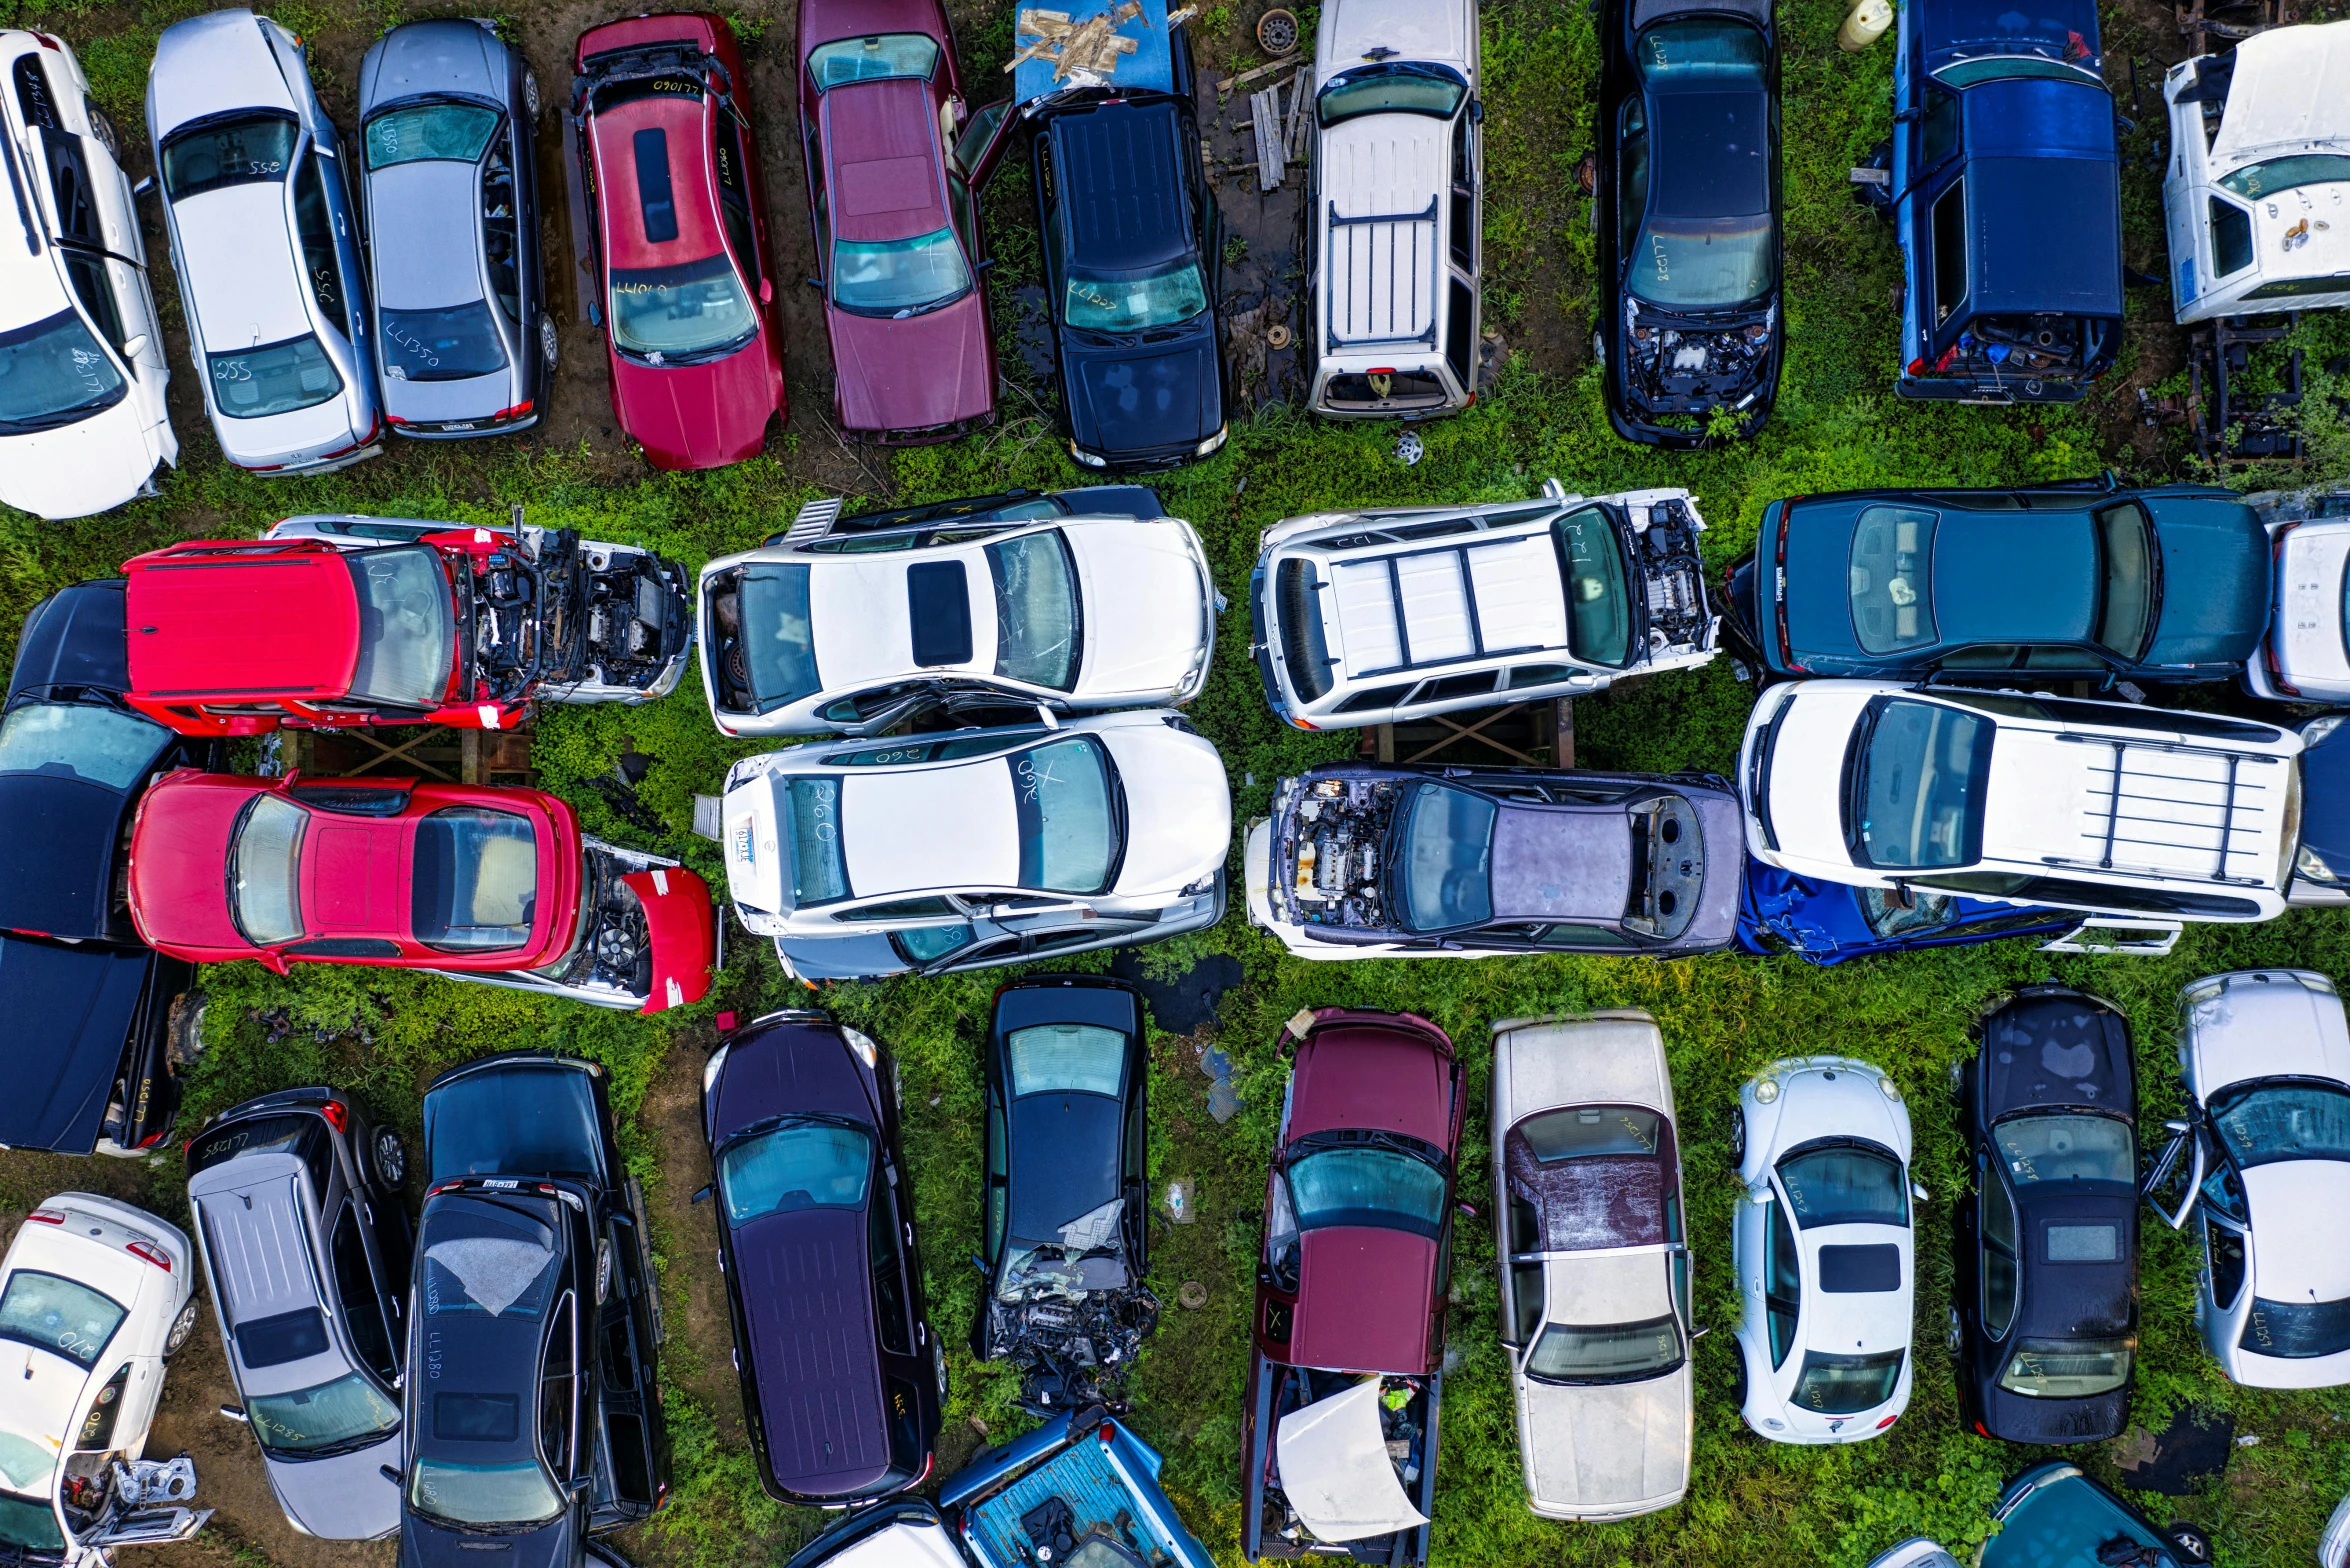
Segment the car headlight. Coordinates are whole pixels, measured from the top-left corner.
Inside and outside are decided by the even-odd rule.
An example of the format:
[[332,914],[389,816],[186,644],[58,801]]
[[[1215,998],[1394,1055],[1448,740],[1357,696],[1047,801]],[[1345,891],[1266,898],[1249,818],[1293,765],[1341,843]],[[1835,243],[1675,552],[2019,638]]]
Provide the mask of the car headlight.
[[1181,891],[1181,896],[1189,898],[1204,896],[1212,892],[1216,884],[1216,874],[1212,873],[1185,886]]
[[2319,717],[2311,721],[2299,731],[2306,747],[2314,747],[2341,726],[2350,715],[2334,714]]
[[715,1083],[721,1072],[730,1048],[730,1043],[721,1043],[707,1059],[702,1076],[703,1091],[706,1096],[713,1091]]
[[1107,468],[1108,462],[1106,458],[1088,452],[1080,447],[1073,440],[1068,444],[1072,458],[1080,465],[1095,469]]
[[841,1030],[842,1037],[859,1060],[870,1070],[877,1066],[877,1047],[870,1038],[858,1030],[844,1026]]
[[2340,882],[2341,878],[2312,848],[2304,844],[2297,849],[2294,862],[2294,870],[2296,877],[2317,883],[2332,885]]
[[1887,1100],[1900,1104],[1901,1094],[1899,1088],[1891,1078],[1880,1076],[1879,1085]]
[[2219,998],[2226,989],[2226,980],[2221,977],[2195,983],[2186,989],[2182,996],[2182,1003],[2189,1006],[2196,1005]]
[[1757,1081],[1754,1086],[1754,1098],[1758,1103],[1767,1104],[1774,1102],[1779,1096],[1780,1086],[1775,1079],[1766,1077]]
[[1195,449],[1194,458],[1205,458],[1220,449],[1228,441],[1229,425],[1227,421],[1213,436],[1202,442]]

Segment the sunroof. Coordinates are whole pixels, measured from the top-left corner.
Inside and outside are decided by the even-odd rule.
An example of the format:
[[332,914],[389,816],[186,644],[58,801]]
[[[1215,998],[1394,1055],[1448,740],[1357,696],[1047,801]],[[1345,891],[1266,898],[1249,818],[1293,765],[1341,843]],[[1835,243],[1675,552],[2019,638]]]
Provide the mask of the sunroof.
[[924,668],[968,663],[973,655],[969,598],[964,564],[960,561],[926,562],[908,567],[907,579],[914,664]]
[[673,196],[666,133],[661,127],[636,130],[633,137],[633,149],[641,213],[646,240],[651,243],[673,241],[679,234]]

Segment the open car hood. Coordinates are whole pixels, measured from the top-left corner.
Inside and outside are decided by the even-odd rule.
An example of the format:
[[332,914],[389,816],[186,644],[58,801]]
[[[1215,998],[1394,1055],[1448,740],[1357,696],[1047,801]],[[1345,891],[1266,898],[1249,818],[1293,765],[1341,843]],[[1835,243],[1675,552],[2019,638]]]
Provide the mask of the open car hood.
[[1277,1450],[1282,1488],[1291,1508],[1320,1541],[1340,1543],[1417,1528],[1429,1522],[1404,1491],[1388,1452],[1379,1414],[1383,1379],[1372,1375],[1340,1393],[1284,1415],[1278,1425]]

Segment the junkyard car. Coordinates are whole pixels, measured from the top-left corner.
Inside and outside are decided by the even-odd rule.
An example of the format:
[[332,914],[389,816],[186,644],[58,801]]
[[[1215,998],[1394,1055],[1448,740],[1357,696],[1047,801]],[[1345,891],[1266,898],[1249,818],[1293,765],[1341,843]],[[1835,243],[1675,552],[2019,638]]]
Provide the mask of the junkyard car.
[[2350,731],[2343,728],[2350,715],[2332,714],[2309,721],[2299,730],[2304,746],[2300,761],[2304,806],[2288,901],[2295,905],[2336,906],[2350,903]]
[[768,237],[765,199],[748,99],[748,75],[730,25],[715,14],[637,16],[590,29],[578,41],[570,109],[590,216],[597,315],[607,334],[612,403],[620,426],[658,469],[700,469],[738,462],[760,451],[771,421],[787,412],[781,334],[773,310],[775,260]]
[[1739,1405],[1748,1425],[1770,1441],[1803,1444],[1851,1443],[1873,1438],[1892,1425],[1909,1402],[1915,1261],[1910,1199],[1925,1195],[1910,1182],[1911,1131],[1907,1110],[1891,1077],[1866,1063],[1830,1055],[1776,1060],[1741,1086],[1730,1142],[1745,1191],[1733,1224],[1733,1266],[1745,1308],[1736,1335]]
[[422,437],[459,437],[519,431],[537,422],[557,352],[556,326],[545,314],[534,129],[541,102],[535,77],[485,20],[447,18],[403,24],[372,45],[360,67],[359,98],[364,165],[360,183],[371,242],[369,259],[386,421],[395,432]]
[[1206,891],[1179,898],[1159,908],[1106,919],[1087,906],[1060,906],[1032,913],[1018,906],[974,898],[949,898],[960,918],[932,926],[840,936],[780,936],[774,948],[784,972],[810,985],[833,980],[881,978],[905,973],[927,977],[1070,956],[1082,952],[1151,943],[1218,925],[1226,911],[1227,881],[1220,875]]
[[[930,710],[981,711],[1049,705],[1059,712],[1188,703],[1207,682],[1218,600],[1198,535],[1187,521],[1163,516],[1155,500],[1142,515],[1063,515],[1033,498],[996,514],[905,524],[786,535],[782,542],[713,560],[702,569],[697,597],[704,686],[718,730],[729,735],[876,734]],[[826,514],[802,509],[813,525]]]
[[1787,682],[1767,689],[1751,714],[1740,763],[1749,852],[1756,860],[1797,875],[1892,891],[1944,892],[2113,914],[2240,922],[2270,919],[2283,911],[2300,819],[2299,736],[2255,721],[2106,702],[1849,680]]
[[2257,514],[2233,492],[2206,485],[2123,491],[2108,480],[2023,490],[1863,491],[1771,501],[1764,509],[1755,548],[1726,572],[1723,608],[1733,631],[1772,673],[1995,682],[2129,679],[2171,683],[2234,679],[2254,657],[2271,622],[2270,551]]
[[1269,705],[1288,724],[1307,730],[1368,726],[1505,703],[1598,692],[1619,676],[1695,667],[1713,658],[1719,623],[1708,602],[1698,544],[1705,528],[1686,489],[1649,490],[1592,498],[1570,494],[1554,479],[1530,502],[1314,514],[1288,519],[1264,532],[1249,591],[1254,657]]
[[1223,875],[1230,834],[1230,799],[1222,762],[1212,745],[1172,710],[1138,710],[1084,718],[1056,727],[1030,725],[851,743],[817,743],[746,759],[729,769],[722,809],[723,842],[735,911],[751,934],[780,938],[899,933],[932,958],[968,940],[974,914],[1000,921],[1079,912],[1102,922],[1155,921],[1176,904],[1214,897]]
[[702,1115],[713,1166],[719,1240],[744,1407],[762,1485],[773,1498],[800,1504],[865,1504],[919,1485],[930,1473],[945,1391],[944,1347],[928,1326],[894,1084],[872,1039],[813,1010],[771,1013],[724,1037],[703,1068]]
[[0,503],[53,520],[95,514],[126,503],[147,488],[158,463],[177,464],[178,446],[164,397],[169,375],[147,273],[143,240],[116,130],[95,103],[78,57],[53,36],[0,28],[0,63],[9,79],[0,96],[0,131],[22,183],[17,189],[23,246],[0,244],[0,416]]
[[363,778],[333,781],[243,777],[184,769],[164,777],[141,801],[131,833],[129,895],[131,919],[152,946],[197,963],[251,958],[282,974],[295,961],[395,966],[647,1013],[699,1000],[711,983],[716,917],[705,882],[676,862],[586,837],[568,803],[536,789]]
[[124,563],[135,635],[130,638],[131,705],[185,735],[260,735],[279,728],[431,723],[488,731],[517,726],[533,701],[645,703],[672,691],[687,666],[690,616],[684,569],[647,551],[529,526],[495,529],[329,515],[285,518],[260,541],[181,541]]
[[1978,943],[2012,936],[2055,935],[2077,929],[2082,917],[2068,912],[1910,889],[1862,888],[1793,874],[1750,860],[1736,928],[1736,946],[1743,952],[1767,955],[1791,952],[1813,964],[1829,966],[1872,954]]
[[2182,325],[2249,311],[2302,311],[2350,307],[2350,232],[2343,231],[2343,203],[2350,194],[2350,27],[2337,23],[2272,28],[2241,39],[2223,53],[2204,55],[2169,67],[2163,85],[2171,154],[2162,185],[2176,319]]
[[1499,1156],[1493,1160],[1503,1343],[1510,1358],[1520,1446],[1531,1510],[1541,1517],[1605,1521],[1651,1512],[1678,1503],[1688,1488],[1694,1431],[1692,1286],[1673,1095],[1661,1032],[1646,1013],[1604,1013],[1581,1018],[1501,1021],[1494,1026],[1492,1116]]
[[588,1538],[645,1520],[669,1491],[669,1447],[655,1368],[661,1322],[642,1192],[618,1155],[601,1066],[576,1059],[514,1050],[451,1068],[427,1087],[422,1106],[427,1182],[408,1308],[407,1380],[400,1556],[412,1565],[462,1565],[485,1536],[544,1568],[585,1568]]
[[260,1447],[264,1473],[280,1508],[302,1534],[328,1539],[365,1540],[391,1535],[399,1525],[399,1489],[383,1467],[398,1468],[401,1450],[400,1390],[407,1349],[406,1302],[413,1239],[404,1198],[405,1148],[395,1131],[374,1125],[348,1094],[322,1087],[280,1092],[238,1105],[208,1121],[187,1144],[188,1193],[215,1314],[244,1419]]
[[[2207,1347],[2231,1381],[2253,1387],[2322,1388],[2350,1383],[2350,1132],[2350,1031],[2333,981],[2311,970],[2236,971],[2195,981],[2181,994],[2181,1056],[2186,1116],[2146,1183],[2166,1221],[2176,1230],[2201,1208],[2204,1234],[2196,1316]],[[2169,1178],[2184,1173],[2185,1192],[2166,1201],[2159,1196]]]
[[1335,417],[1421,418],[1465,409],[1475,400],[1480,354],[1482,159],[1478,7],[1475,0],[1336,0],[1322,8],[1314,55],[1315,133],[1309,213],[1315,365],[1309,407]]
[[105,1568],[119,1546],[180,1541],[197,1533],[212,1512],[185,1507],[196,1478],[184,1457],[167,1465],[142,1461],[170,1360],[196,1327],[195,1254],[184,1232],[153,1215],[101,1196],[69,1191],[49,1198],[29,1213],[0,1263],[0,1336],[23,1373],[10,1372],[5,1427],[0,1430],[0,1548],[18,1563],[66,1568]]
[[2024,986],[1977,1021],[1977,1054],[1957,1069],[1963,1125],[1971,1148],[1974,1189],[1957,1207],[1953,1228],[1956,1269],[1950,1320],[1963,1423],[1984,1435],[2024,1444],[2100,1441],[2119,1437],[2127,1422],[2137,1331],[2136,1098],[2127,1018],[2110,1002],[2050,983]]
[[1393,1565],[1425,1563],[1434,1495],[1455,1173],[1464,1109],[1460,1066],[1445,1032],[1415,1015],[1324,1008],[1293,1038],[1294,1058],[1269,1173],[1243,1430],[1243,1551],[1249,1559],[1343,1556]]
[[865,0],[801,0],[797,33],[799,117],[825,320],[835,369],[833,416],[843,434],[895,443],[949,440],[994,420],[997,374],[974,178],[949,149],[970,112],[962,96],[952,32],[944,7],[933,0],[877,5]]
[[[2110,1490],[2083,1474],[2075,1465],[2041,1464],[2006,1485],[1990,1517],[1999,1528],[1973,1552],[1974,1568],[2104,1568],[2109,1558],[2150,1568],[2197,1568],[2212,1561],[2211,1542],[2197,1526],[2176,1523],[2160,1530]],[[1958,1568],[1958,1560],[1939,1544],[1925,1537],[1912,1537],[1873,1558],[1867,1568]]]
[[68,587],[33,607],[23,623],[0,726],[0,814],[12,827],[0,840],[0,1014],[11,1026],[0,1032],[0,1146],[72,1153],[124,1153],[163,1142],[182,1096],[172,1047],[194,1027],[201,1004],[184,1000],[195,977],[188,963],[145,946],[132,923],[122,878],[131,815],[150,780],[177,767],[217,760],[212,747],[192,744],[126,710],[125,599],[121,580],[101,580]]
[[1127,1368],[1156,1319],[1159,1304],[1147,1285],[1146,1100],[1149,1060],[1140,995],[1123,983],[1090,976],[1050,976],[1021,981],[997,991],[988,1035],[983,1252],[988,1285],[973,1331],[973,1351],[981,1360],[1010,1359],[1022,1371],[1021,1403],[1038,1413],[1072,1410],[1120,1396]]
[[1737,798],[1724,780],[1694,775],[1663,777],[1504,769],[1333,763],[1275,785],[1272,817],[1250,824],[1242,857],[1250,918],[1300,957],[1479,956],[1510,952],[1571,951],[1669,956],[1720,949],[1732,941],[1745,864]]
[[1742,435],[1760,429],[1772,406],[1783,362],[1777,37],[1772,7],[1707,0],[1615,0],[1606,8],[1599,122],[1611,129],[1598,160],[1598,226],[1604,306],[1598,323],[1610,423],[1626,439],[1684,449],[1704,444],[1721,420]]
[[193,358],[217,439],[228,461],[251,471],[281,475],[326,473],[378,454],[383,427],[376,395],[374,349],[360,263],[361,219],[348,193],[344,146],[310,83],[304,46],[285,26],[242,9],[222,9],[173,24],[158,39],[145,102],[150,145],[157,148],[165,216]]
[[2077,401],[2112,364],[2121,344],[2123,304],[2116,109],[2103,81],[2098,15],[2090,0],[2052,0],[2027,11],[1996,0],[1955,0],[1947,5],[1899,7],[1889,194],[1905,268],[1898,394],[1912,398],[2000,403]]
[[2350,704],[2350,488],[2289,494],[2266,494],[2248,498],[2267,530],[2273,563],[2272,618],[2257,657],[2247,660],[2244,682],[2253,695],[2275,701]]

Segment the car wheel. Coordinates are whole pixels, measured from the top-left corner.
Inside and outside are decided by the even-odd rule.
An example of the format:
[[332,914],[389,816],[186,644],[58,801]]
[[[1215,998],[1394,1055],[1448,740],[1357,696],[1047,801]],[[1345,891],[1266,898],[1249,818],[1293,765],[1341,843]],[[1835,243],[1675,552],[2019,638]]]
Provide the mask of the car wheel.
[[397,1192],[404,1183],[406,1171],[406,1155],[404,1142],[396,1132],[387,1128],[378,1128],[374,1133],[370,1152],[378,1179],[388,1191]]
[[2213,1549],[2208,1536],[2198,1526],[2183,1522],[2173,1522],[2161,1532],[2185,1562],[2197,1565],[2210,1564],[2213,1560]]
[[938,1395],[942,1403],[948,1398],[949,1376],[941,1340],[934,1339],[930,1342]]
[[170,1326],[163,1345],[162,1356],[167,1360],[177,1354],[192,1336],[197,1322],[198,1304],[192,1297],[183,1307]]
[[1946,1348],[1954,1358],[1960,1353],[1963,1337],[1961,1318],[1957,1306],[1953,1305],[1948,1308],[1948,1323],[1946,1333]]
[[93,135],[119,163],[121,155],[121,145],[119,135],[108,117],[93,103],[87,106],[87,112]]
[[1733,1405],[1742,1411],[1749,1395],[1749,1377],[1745,1351],[1742,1345],[1733,1340],[1734,1367],[1731,1400]]
[[611,1239],[607,1237],[599,1241],[596,1260],[595,1289],[595,1298],[599,1306],[609,1299],[615,1261],[615,1252]]
[[539,336],[542,361],[550,372],[557,366],[559,355],[559,336],[551,317],[542,311],[539,317]]
[[1730,1145],[1734,1164],[1742,1166],[1747,1152],[1747,1135],[1746,1122],[1742,1106],[1733,1108],[1730,1129]]
[[524,103],[533,121],[540,115],[542,103],[539,85],[534,72],[526,70],[523,88]]

